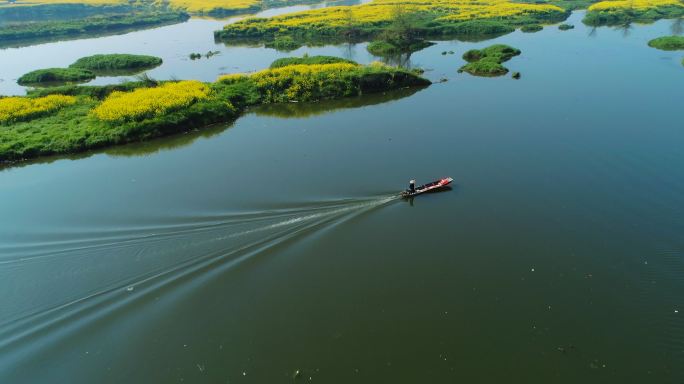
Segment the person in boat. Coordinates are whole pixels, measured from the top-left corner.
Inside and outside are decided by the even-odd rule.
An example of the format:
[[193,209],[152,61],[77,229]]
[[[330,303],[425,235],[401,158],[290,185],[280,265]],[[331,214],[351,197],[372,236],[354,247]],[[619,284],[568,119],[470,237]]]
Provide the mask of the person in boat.
[[412,194],[415,193],[415,180],[410,180],[409,185],[408,192]]

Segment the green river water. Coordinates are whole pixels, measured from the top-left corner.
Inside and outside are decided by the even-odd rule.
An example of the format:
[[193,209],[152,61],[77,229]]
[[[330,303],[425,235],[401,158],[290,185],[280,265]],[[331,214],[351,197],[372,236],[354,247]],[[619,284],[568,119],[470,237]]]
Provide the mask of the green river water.
[[[292,104],[253,109],[232,124],[73,157],[43,159],[0,170],[0,383],[638,383],[683,383],[684,379],[684,129],[682,122],[683,53],[649,49],[648,40],[677,31],[677,22],[665,21],[622,29],[584,27],[581,12],[570,16],[575,29],[562,33],[553,25],[536,34],[514,33],[486,42],[444,41],[414,54],[404,62],[425,68],[428,78],[450,80],[429,87],[316,104]],[[214,43],[211,32],[226,21],[193,19],[186,23],[123,35],[0,50],[0,93],[23,94],[13,80],[26,70],[68,64],[79,57],[107,51],[161,55],[166,63],[149,73],[154,77],[215,79],[218,74],[256,70],[287,54],[259,47],[229,47]],[[523,52],[503,65],[523,77],[480,78],[457,73],[463,51],[495,42],[510,44]],[[412,177],[424,183],[446,175],[454,177],[454,189],[405,201],[395,196]],[[374,59],[361,44],[298,49],[293,54],[332,54],[368,63]],[[219,49],[220,55],[192,62],[186,54]],[[95,84],[119,79],[96,79]]]

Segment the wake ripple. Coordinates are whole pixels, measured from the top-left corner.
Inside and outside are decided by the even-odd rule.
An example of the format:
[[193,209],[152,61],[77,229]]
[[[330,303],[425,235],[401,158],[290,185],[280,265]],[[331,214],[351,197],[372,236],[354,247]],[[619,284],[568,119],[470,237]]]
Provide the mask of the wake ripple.
[[399,199],[395,194],[371,197],[312,203],[297,207],[199,217],[175,218],[172,223],[114,230],[103,229],[74,234],[69,238],[37,243],[14,243],[0,248],[0,286],[4,293],[0,299],[0,354],[20,345],[28,339],[54,335],[53,330],[69,328],[105,315],[153,291],[159,294],[160,290],[171,289],[179,282],[198,279],[220,266],[229,268],[290,239],[383,206]]

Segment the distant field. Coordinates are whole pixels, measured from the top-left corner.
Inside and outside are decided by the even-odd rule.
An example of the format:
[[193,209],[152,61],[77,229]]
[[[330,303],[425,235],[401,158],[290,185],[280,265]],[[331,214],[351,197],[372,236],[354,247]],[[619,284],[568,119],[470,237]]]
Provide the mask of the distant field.
[[171,0],[167,1],[157,0],[144,0],[131,3],[126,0],[38,0],[24,1],[20,0],[13,3],[6,2],[0,3],[0,7],[38,6],[43,5],[72,4],[80,4],[92,6],[121,5],[164,7],[169,6],[174,9],[187,11],[193,13],[208,13],[224,11],[234,11],[255,9],[262,5],[262,0]]

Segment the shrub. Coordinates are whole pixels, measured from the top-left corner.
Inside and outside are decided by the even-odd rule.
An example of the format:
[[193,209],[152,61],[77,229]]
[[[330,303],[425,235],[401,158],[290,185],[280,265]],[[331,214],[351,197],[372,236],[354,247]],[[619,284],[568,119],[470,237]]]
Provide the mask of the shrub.
[[572,24],[568,24],[562,23],[564,24],[560,24],[558,27],[559,30],[564,31],[576,28]]

